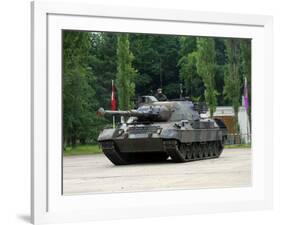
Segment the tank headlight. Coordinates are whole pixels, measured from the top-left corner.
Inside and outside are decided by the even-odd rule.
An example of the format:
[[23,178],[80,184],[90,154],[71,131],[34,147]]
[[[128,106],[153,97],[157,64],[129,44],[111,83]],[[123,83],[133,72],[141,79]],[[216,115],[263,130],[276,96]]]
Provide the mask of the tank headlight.
[[156,134],[160,134],[162,130],[162,128],[158,128],[156,132],[158,133]]
[[118,132],[118,136],[121,136],[124,132],[124,130],[123,129],[119,129]]

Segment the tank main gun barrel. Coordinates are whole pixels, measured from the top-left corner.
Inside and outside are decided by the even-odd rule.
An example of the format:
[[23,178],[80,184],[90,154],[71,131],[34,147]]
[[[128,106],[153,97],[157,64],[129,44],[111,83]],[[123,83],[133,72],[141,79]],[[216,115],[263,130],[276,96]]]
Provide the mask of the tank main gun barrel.
[[126,116],[139,117],[152,115],[150,113],[146,112],[140,112],[136,110],[122,111],[121,110],[115,111],[109,110],[105,110],[102,108],[101,108],[97,111],[97,115],[101,116],[108,115],[113,115]]
[[164,106],[153,106],[143,107],[145,106],[138,108],[138,110],[120,111],[121,110],[115,111],[109,110],[105,110],[102,108],[101,108],[97,111],[97,115],[99,116],[112,115],[116,115],[128,117],[137,117],[141,120],[161,121],[168,121],[171,115],[171,110]]

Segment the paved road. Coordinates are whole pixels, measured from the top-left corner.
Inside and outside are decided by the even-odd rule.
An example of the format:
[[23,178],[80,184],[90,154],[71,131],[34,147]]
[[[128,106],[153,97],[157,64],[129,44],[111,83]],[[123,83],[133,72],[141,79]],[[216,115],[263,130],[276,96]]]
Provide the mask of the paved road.
[[63,166],[63,182],[64,194],[86,193],[109,192],[126,192],[143,191],[181,189],[207,188],[218,187],[238,187],[251,185],[251,149],[225,149],[220,158],[184,163],[174,163],[170,162],[149,164],[143,164],[120,166],[115,166],[102,154],[78,156],[70,156],[64,157]]

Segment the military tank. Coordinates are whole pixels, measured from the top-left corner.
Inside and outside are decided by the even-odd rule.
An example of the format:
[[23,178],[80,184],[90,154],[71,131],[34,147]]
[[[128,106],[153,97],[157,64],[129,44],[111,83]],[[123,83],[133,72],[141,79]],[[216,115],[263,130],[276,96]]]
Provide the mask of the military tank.
[[147,104],[143,104],[135,110],[125,111],[113,111],[100,108],[96,114],[103,116],[107,115],[122,116],[126,120],[115,128],[106,128],[99,134],[98,139],[104,154],[114,165],[122,165],[136,163],[160,161],[164,161],[169,158],[173,161],[179,163],[205,159],[218,158],[221,154],[223,150],[223,144],[228,132],[224,124],[221,120],[201,117],[202,107],[188,100],[176,100],[174,101],[155,101]]

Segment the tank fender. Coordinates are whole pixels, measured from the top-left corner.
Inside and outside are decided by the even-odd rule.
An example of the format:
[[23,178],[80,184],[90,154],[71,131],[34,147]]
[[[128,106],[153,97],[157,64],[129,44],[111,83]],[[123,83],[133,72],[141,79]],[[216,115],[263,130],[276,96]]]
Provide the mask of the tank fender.
[[110,128],[106,129],[105,129],[99,134],[98,139],[98,141],[112,140],[114,136],[114,133],[116,129]]

